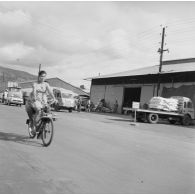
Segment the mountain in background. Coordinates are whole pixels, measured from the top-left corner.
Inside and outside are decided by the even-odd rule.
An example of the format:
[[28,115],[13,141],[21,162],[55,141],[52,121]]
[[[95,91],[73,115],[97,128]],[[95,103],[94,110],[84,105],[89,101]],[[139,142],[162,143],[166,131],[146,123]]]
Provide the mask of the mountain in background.
[[30,74],[24,71],[21,71],[8,68],[2,67],[0,65],[0,82],[7,81],[12,81],[19,82],[31,80],[36,80],[37,78],[37,76]]
[[[17,82],[21,82],[37,80],[37,76],[24,71],[21,71],[13,69],[7,68],[0,66],[0,86],[2,86],[4,82],[9,81]],[[86,87],[83,85],[82,84],[80,89],[87,93],[89,93],[89,90],[84,88]]]

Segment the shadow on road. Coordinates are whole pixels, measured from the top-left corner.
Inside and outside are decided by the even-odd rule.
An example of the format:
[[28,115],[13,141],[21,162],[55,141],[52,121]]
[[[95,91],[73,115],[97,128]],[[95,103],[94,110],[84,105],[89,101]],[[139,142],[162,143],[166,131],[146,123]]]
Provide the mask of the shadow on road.
[[[184,126],[179,123],[174,124],[170,124],[167,120],[159,120],[158,124],[170,126],[177,126],[183,128],[193,128],[194,130],[195,126],[195,122],[192,122],[194,123],[188,126]],[[117,121],[122,122],[134,122],[134,119],[132,118],[127,119],[123,118],[125,119],[111,118],[107,118],[107,120]],[[137,123],[142,123],[151,124],[146,121],[137,121]],[[152,123],[151,125],[153,125]]]
[[132,122],[134,120],[126,119],[116,119],[106,118],[109,120],[115,121],[128,122]]
[[31,139],[27,136],[16,134],[14,133],[10,133],[0,132],[0,140],[7,141],[15,142],[18,143],[27,145],[37,147],[42,147],[42,144],[40,143],[38,143]]

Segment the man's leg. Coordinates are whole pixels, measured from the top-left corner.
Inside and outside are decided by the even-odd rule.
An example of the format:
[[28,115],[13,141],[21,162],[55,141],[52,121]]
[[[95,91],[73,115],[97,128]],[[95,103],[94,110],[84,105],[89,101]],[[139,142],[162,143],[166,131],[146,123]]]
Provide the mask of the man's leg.
[[34,103],[34,108],[35,112],[34,117],[34,124],[36,128],[39,124],[38,124],[40,120],[40,115],[42,106],[41,102],[37,101]]
[[30,121],[29,122],[30,127],[33,132],[34,130],[34,124],[33,119],[34,111],[32,107],[28,104],[26,104],[25,107],[27,113]]

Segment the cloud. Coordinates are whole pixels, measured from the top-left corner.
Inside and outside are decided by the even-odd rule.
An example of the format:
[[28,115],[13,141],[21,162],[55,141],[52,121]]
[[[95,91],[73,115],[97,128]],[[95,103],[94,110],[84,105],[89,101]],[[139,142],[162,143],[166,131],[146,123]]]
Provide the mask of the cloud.
[[31,18],[29,14],[24,12],[25,11],[19,10],[15,10],[15,11],[1,12],[0,13],[0,25],[4,26],[5,27],[14,28],[18,28],[23,26],[24,25],[28,24],[28,23]]
[[2,47],[0,47],[0,54],[1,60],[7,61],[5,60],[12,61],[16,61],[17,59],[24,58],[33,52],[35,50],[31,47],[23,45],[25,44],[21,42],[19,43],[15,43],[6,45]]
[[117,58],[128,57],[130,54],[131,49],[130,44],[128,37],[128,36],[127,32],[123,29],[115,29],[110,32],[109,33],[107,37],[107,41],[105,46],[105,50],[108,50],[106,51],[112,55],[110,56],[115,56]]
[[[193,3],[187,4],[175,2],[171,3],[155,2],[63,2],[52,2],[0,2],[0,13],[0,62],[3,63],[28,68],[30,71],[33,66],[37,70],[37,65],[41,63],[53,76],[59,76],[72,82],[79,83],[84,78],[98,75],[98,73],[105,74],[152,65],[159,63],[159,55],[156,50],[161,46],[157,43],[161,41],[161,31],[160,24],[165,24],[174,18],[178,18],[178,21],[182,20],[182,17],[186,15],[194,16],[193,7]],[[168,58],[180,56],[186,56],[186,48],[177,47],[177,39],[179,35],[174,33],[176,40],[174,44],[168,39],[168,43],[172,49],[172,53],[164,56]],[[168,37],[171,37],[168,30]],[[188,6],[189,12],[183,10],[187,10]],[[192,51],[189,55],[193,55]],[[193,48],[189,45],[188,48]]]

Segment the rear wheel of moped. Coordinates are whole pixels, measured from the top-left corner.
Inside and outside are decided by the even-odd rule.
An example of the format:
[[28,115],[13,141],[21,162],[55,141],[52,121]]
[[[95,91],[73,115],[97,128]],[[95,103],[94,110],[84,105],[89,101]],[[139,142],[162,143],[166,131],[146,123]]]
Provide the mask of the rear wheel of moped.
[[42,133],[41,139],[42,137],[43,146],[47,146],[46,147],[50,145],[52,141],[54,132],[53,120],[51,119],[46,119],[48,120],[44,121]]

